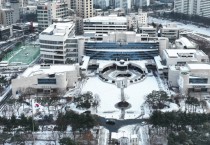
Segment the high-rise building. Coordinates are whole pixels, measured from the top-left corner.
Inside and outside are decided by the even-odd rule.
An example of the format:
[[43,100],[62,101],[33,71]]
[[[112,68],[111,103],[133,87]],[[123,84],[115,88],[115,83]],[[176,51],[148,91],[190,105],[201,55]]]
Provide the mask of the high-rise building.
[[41,31],[45,29],[52,24],[52,20],[58,18],[66,18],[68,15],[68,4],[65,2],[53,1],[55,2],[50,2],[39,4],[37,7],[37,21],[38,19],[39,30]]
[[76,13],[78,17],[85,18],[93,17],[93,0],[76,0]]
[[149,6],[150,4],[150,0],[135,0],[135,5],[140,7],[145,6]]
[[10,25],[14,23],[14,10],[11,8],[1,8],[0,11],[0,23],[5,26],[6,26]]
[[76,11],[76,0],[67,0],[68,5],[68,9],[69,8],[73,10]]
[[115,0],[109,0],[109,5],[113,8],[115,8]]
[[18,20],[20,20],[20,5],[18,0],[10,0],[10,5],[13,10],[14,10],[13,23],[17,23]]
[[115,0],[115,8],[123,8],[126,12],[130,12],[129,11],[131,8],[131,0]]
[[96,5],[100,6],[101,8],[105,8],[109,6],[110,4],[110,0],[95,0],[94,3]]
[[210,1],[208,0],[175,0],[174,3],[174,11],[178,13],[181,13],[191,15],[197,15],[205,17],[210,17]]

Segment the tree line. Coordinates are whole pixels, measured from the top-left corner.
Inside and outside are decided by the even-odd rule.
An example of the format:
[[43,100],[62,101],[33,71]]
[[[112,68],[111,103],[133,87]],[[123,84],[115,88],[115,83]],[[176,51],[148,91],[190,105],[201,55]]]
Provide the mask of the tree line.
[[150,117],[148,121],[157,131],[164,130],[167,136],[168,141],[168,145],[209,145],[210,143],[210,137],[209,139],[210,131],[210,122],[209,124],[210,118],[210,114],[200,113],[189,113],[178,111],[168,112],[154,111],[152,115]]
[[165,13],[165,12],[162,14],[156,14],[152,16],[158,17],[156,16],[166,18],[171,20],[178,21],[193,22],[198,24],[202,26],[209,26],[210,24],[210,18],[197,15],[189,15],[181,13],[173,12]]
[[31,118],[33,117],[27,117],[23,114],[21,115],[19,119],[18,120],[14,114],[13,114],[10,119],[8,119],[5,117],[0,117],[0,126],[3,126],[3,130],[6,132],[10,132],[16,130],[17,132],[20,131],[38,131],[38,124]]

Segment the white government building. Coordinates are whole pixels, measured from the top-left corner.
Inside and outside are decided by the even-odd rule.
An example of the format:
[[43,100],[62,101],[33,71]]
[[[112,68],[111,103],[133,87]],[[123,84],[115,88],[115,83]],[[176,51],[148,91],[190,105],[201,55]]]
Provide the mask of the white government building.
[[42,64],[40,65],[34,65],[33,67],[29,67],[24,73],[17,78],[12,80],[12,92],[13,96],[15,96],[20,92],[25,90],[28,88],[34,88],[37,92],[38,93],[50,93],[54,92],[58,90],[66,90],[67,88],[74,87],[78,80],[79,76],[79,67],[76,65],[56,65]]
[[107,16],[98,16],[90,18],[87,18],[83,20],[84,32],[95,32],[99,35],[106,34],[111,31],[126,31],[127,29],[127,18],[125,17],[119,17],[116,15],[111,15]]
[[[189,93],[190,92],[210,92],[210,70],[209,57],[202,50],[190,49],[164,49],[161,58],[163,59],[159,62],[155,64],[157,64],[157,68],[160,74],[162,69],[168,73],[168,80],[169,86],[174,87],[178,87],[180,91],[180,93],[185,95]],[[157,57],[155,60],[158,61]]]
[[179,87],[179,89],[182,94],[186,94],[194,92],[206,93],[208,92],[209,94],[210,90],[210,64],[204,63],[188,63],[186,66],[182,67],[180,67],[180,72],[178,81]]

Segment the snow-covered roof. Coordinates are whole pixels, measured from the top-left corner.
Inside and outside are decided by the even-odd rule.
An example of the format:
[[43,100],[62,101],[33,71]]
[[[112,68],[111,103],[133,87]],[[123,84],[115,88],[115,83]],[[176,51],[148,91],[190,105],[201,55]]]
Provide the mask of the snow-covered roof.
[[81,67],[81,69],[87,69],[88,67],[89,62],[90,58],[89,56],[83,56],[83,60],[82,58],[83,63]]
[[73,26],[73,22],[70,22],[66,23],[55,23],[51,25],[42,32],[41,34],[46,35],[57,35],[61,36],[66,34],[67,30],[71,30],[69,29]]
[[187,47],[188,48],[196,48],[196,47],[190,40],[185,37],[182,37],[179,39],[175,41],[180,43],[179,44]]
[[98,16],[84,19],[83,21],[86,22],[121,22],[122,24],[122,22],[126,23],[127,22],[127,18],[125,17],[119,17],[116,15],[112,15],[108,16]]
[[193,49],[165,49],[164,52],[165,50],[168,55],[168,57],[170,57],[177,58],[182,56],[179,54],[185,54],[187,57],[187,55],[191,55],[191,56],[195,54],[196,52],[197,54],[197,50]]
[[163,65],[161,63],[162,60],[160,56],[155,56],[154,58],[156,65],[158,69],[163,69],[167,67]]
[[51,65],[47,67],[44,67],[40,65],[35,65],[32,67],[30,67],[27,69],[26,70],[22,75],[22,77],[28,77],[41,74],[52,74],[61,73],[69,71],[73,71],[77,69],[76,68],[75,65]]
[[210,64],[202,63],[189,63],[191,64],[187,64],[188,68],[191,70],[210,70]]

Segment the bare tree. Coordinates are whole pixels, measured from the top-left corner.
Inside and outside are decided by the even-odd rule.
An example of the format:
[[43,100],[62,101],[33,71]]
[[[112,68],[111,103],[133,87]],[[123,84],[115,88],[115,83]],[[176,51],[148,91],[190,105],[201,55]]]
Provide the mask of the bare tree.
[[98,110],[99,105],[100,107],[100,102],[101,102],[100,98],[98,94],[96,94],[95,93],[93,102],[92,107],[95,108],[97,114]]

